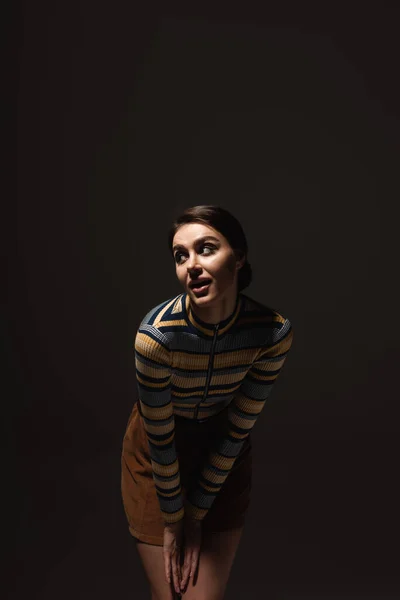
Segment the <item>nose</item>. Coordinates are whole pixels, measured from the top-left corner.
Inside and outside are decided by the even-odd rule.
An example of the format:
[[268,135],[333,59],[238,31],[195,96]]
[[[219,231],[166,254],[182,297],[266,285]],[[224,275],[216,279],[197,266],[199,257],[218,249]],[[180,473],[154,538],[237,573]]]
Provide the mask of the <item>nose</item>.
[[189,256],[186,264],[187,266],[187,272],[189,273],[193,271],[197,271],[201,270],[201,267],[198,261],[198,258],[196,253],[194,253]]

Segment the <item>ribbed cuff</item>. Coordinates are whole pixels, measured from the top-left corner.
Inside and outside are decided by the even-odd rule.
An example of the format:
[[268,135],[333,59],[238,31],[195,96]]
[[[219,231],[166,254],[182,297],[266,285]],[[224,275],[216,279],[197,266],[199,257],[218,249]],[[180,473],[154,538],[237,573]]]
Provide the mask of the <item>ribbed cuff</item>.
[[202,520],[203,520],[206,515],[208,511],[207,509],[203,509],[199,508],[194,505],[188,500],[186,500],[185,505],[185,515],[190,518],[201,521]]
[[172,524],[177,522],[183,519],[184,518],[185,510],[183,506],[178,512],[174,513],[170,513],[162,512],[162,516],[164,521],[164,524]]

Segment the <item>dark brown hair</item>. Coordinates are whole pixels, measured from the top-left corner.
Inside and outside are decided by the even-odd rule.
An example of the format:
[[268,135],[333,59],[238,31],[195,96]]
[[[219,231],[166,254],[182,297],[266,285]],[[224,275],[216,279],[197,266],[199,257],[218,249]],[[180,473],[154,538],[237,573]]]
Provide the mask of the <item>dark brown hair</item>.
[[199,205],[193,207],[187,208],[173,223],[168,235],[169,249],[173,256],[172,244],[174,236],[181,225],[194,222],[204,224],[213,228],[225,237],[234,251],[239,255],[238,259],[245,254],[246,260],[243,266],[238,273],[238,293],[248,287],[252,279],[252,269],[250,264],[247,259],[248,247],[247,241],[241,225],[237,219],[228,211],[216,205]]

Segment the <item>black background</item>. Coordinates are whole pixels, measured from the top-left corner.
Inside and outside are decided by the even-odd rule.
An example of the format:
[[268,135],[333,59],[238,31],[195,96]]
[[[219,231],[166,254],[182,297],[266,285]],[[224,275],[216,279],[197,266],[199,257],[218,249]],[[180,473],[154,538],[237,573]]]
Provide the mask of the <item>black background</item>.
[[10,598],[147,598],[147,585],[130,537],[120,497],[120,448],[129,413],[137,397],[132,347],[136,329],[147,310],[180,292],[166,243],[170,222],[184,207],[211,202],[226,207],[241,221],[248,237],[254,280],[245,293],[289,316],[295,332],[293,348],[271,399],[253,430],[254,476],[252,502],[226,598],[260,597],[292,600],[314,598],[400,598],[398,542],[398,384],[399,345],[398,246],[399,12],[394,3],[307,4],[259,5],[160,8],[150,4],[139,9],[132,4],[57,1],[21,4],[13,39],[17,50],[18,202],[10,210],[18,229],[6,228],[9,255],[7,307],[3,338],[7,352],[4,404],[10,414],[3,420],[7,445],[3,473],[9,507],[2,516],[13,531],[7,562]]

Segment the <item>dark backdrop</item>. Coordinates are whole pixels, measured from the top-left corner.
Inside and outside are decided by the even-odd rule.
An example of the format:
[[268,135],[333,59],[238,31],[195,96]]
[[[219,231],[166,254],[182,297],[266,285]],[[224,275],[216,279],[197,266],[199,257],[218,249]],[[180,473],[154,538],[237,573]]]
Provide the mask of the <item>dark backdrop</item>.
[[5,422],[9,453],[5,469],[10,510],[3,517],[13,530],[8,572],[11,598],[70,599],[147,598],[147,587],[125,520],[119,489],[121,444],[128,416],[137,397],[132,344],[140,320],[150,308],[180,292],[167,246],[167,231],[173,217],[185,207],[202,203],[221,204],[241,220],[248,237],[254,280],[245,293],[289,316],[295,332],[294,344],[281,377],[254,430],[254,485],[248,520],[226,598],[400,598],[398,542],[398,405],[397,372],[399,361],[397,207],[398,197],[398,10],[381,1],[374,9],[349,4],[346,9],[286,4],[280,9],[248,7],[230,11],[138,9],[129,5],[58,1],[22,4],[15,38],[18,51],[18,170],[17,242],[11,243],[5,336],[8,357],[5,382],[10,384],[4,403],[11,415]]

